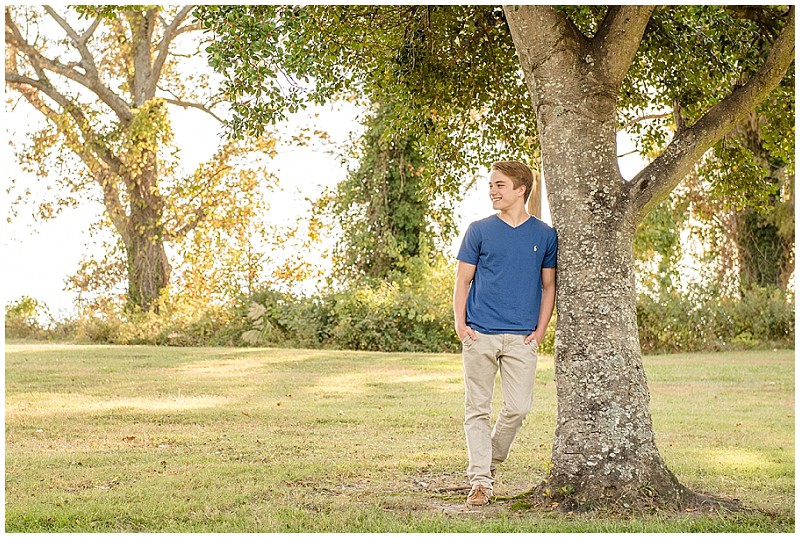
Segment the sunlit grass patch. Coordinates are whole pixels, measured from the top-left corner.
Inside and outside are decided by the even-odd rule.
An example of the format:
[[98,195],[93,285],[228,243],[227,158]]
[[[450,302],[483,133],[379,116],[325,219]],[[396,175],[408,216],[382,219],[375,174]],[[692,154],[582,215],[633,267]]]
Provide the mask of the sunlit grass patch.
[[756,451],[733,447],[726,447],[710,450],[703,460],[703,464],[716,465],[723,472],[728,471],[739,472],[743,471],[754,472],[766,472],[770,471],[774,464],[766,455]]
[[162,396],[154,394],[135,397],[105,398],[92,397],[84,395],[78,398],[74,393],[30,393],[23,396],[24,400],[6,405],[6,412],[20,417],[29,416],[34,417],[38,416],[104,413],[119,411],[136,410],[150,412],[176,412],[216,407],[227,402],[228,398],[224,396],[192,396],[176,395]]

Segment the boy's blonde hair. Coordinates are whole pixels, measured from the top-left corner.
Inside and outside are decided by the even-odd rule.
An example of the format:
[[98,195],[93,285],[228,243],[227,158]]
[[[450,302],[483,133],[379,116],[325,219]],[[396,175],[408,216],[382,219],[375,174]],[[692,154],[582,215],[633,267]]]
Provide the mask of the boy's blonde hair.
[[533,174],[530,168],[521,162],[513,161],[501,161],[491,164],[491,171],[499,171],[511,179],[515,190],[521,186],[525,186],[525,202],[527,203],[533,188]]

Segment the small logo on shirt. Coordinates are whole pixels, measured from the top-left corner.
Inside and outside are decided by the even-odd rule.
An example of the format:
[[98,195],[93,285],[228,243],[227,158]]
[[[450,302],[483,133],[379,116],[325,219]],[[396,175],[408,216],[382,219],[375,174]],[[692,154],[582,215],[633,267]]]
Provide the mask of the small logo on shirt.
[[536,245],[534,245],[533,251],[536,252],[538,251],[538,246]]

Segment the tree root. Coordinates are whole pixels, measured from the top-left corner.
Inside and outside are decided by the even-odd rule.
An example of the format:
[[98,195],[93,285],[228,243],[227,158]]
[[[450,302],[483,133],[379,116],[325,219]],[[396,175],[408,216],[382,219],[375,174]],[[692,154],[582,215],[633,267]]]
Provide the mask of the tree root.
[[524,500],[534,509],[547,509],[563,513],[583,514],[594,513],[598,514],[635,515],[659,513],[686,514],[717,514],[721,512],[735,513],[752,510],[743,506],[738,499],[729,499],[692,491],[678,484],[676,490],[661,494],[652,488],[645,486],[636,489],[620,490],[609,488],[602,494],[596,495],[572,491],[566,487],[554,488],[550,482],[546,481],[541,483],[528,492],[517,497],[517,501]]

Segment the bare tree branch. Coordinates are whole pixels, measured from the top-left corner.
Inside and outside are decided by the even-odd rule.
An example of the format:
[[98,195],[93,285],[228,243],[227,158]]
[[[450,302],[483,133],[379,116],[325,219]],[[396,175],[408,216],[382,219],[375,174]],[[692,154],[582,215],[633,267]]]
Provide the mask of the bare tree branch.
[[188,108],[195,108],[200,110],[208,114],[220,123],[224,123],[224,120],[206,106],[202,104],[193,102],[189,102],[178,99],[164,98],[164,102],[177,106],[179,106],[185,109]]
[[102,17],[96,17],[90,26],[81,36],[81,40],[83,43],[87,43],[89,38],[92,36],[102,21]]
[[165,27],[163,36],[160,42],[156,48],[156,57],[153,63],[151,78],[149,84],[152,89],[152,93],[155,93],[156,85],[164,65],[169,54],[169,47],[174,38],[185,30],[179,30],[181,24],[196,6],[188,5],[181,9],[170,24]]
[[794,58],[795,8],[791,7],[786,25],[772,47],[765,61],[751,79],[713,107],[698,121],[677,135],[662,154],[639,173],[627,186],[631,202],[628,217],[633,224],[638,223],[651,207],[672,191],[704,153],[735,127],[738,123],[780,83]]
[[176,31],[175,36],[181,35],[181,34],[194,31],[202,30],[202,25],[199,23],[193,23],[182,26]]
[[617,132],[624,131],[636,124],[641,122],[650,120],[655,119],[661,119],[669,117],[674,114],[671,112],[667,112],[661,113],[646,114],[629,120],[624,124],[617,129]]
[[[41,80],[47,81],[47,75],[44,69],[39,62],[36,54],[31,55],[30,51],[35,49],[26,42],[19,29],[12,18],[8,7],[5,8],[5,30],[6,46],[10,46],[25,55],[32,67]],[[17,62],[15,56],[14,65],[16,66]]]
[[49,5],[43,5],[45,11],[61,26],[79,50],[83,57],[84,51],[88,53],[88,49],[86,49],[86,43],[70,25],[67,21],[63,18]]
[[[49,15],[59,24],[72,41],[81,56],[81,64],[87,77],[92,78],[99,79],[95,62],[93,56],[89,50],[87,44],[88,37],[93,33],[99,23],[100,19],[96,19],[87,31],[83,35],[79,36],[75,30],[50,6],[45,5],[44,8]],[[61,74],[70,78],[90,88],[90,84],[87,79],[83,81],[78,80],[69,74],[61,72]],[[53,64],[57,62],[50,60]]]
[[[81,65],[86,73],[81,73],[76,70],[44,56],[24,39],[8,13],[6,13],[6,22],[11,25],[14,37],[14,43],[26,56],[35,68],[40,67],[71,79],[95,93],[101,100],[109,106],[123,123],[130,121],[133,116],[127,103],[109,88],[104,85],[100,80],[94,60],[85,42],[69,24],[49,6],[45,6],[46,11],[64,30],[73,42],[81,55],[82,60]],[[41,78],[41,73],[37,68],[37,73]]]

